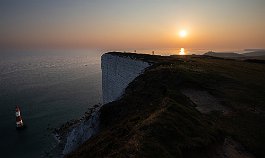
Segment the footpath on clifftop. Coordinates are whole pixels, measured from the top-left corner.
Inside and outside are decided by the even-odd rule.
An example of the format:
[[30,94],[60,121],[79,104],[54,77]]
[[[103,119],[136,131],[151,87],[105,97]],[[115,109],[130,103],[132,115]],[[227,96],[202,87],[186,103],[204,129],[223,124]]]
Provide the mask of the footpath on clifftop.
[[144,73],[131,82],[120,99],[109,103],[102,106],[100,110],[100,123],[99,132],[74,151],[65,157],[72,157],[70,158],[91,157],[151,157],[216,158],[240,158],[265,157],[265,64],[205,56],[156,56],[127,53],[109,53],[109,54],[141,60],[152,63],[152,66],[146,69]]

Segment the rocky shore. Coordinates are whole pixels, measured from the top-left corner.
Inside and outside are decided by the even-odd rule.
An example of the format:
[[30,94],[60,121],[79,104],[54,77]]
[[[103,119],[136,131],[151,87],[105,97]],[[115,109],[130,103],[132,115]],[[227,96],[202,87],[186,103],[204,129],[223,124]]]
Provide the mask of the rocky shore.
[[99,125],[98,118],[99,114],[98,113],[101,106],[101,104],[96,104],[87,110],[83,116],[79,119],[76,119],[68,121],[60,126],[59,128],[53,129],[52,133],[54,137],[57,141],[58,143],[50,153],[49,155],[53,157],[62,157],[75,149],[84,142],[96,133],[98,129],[98,123]]

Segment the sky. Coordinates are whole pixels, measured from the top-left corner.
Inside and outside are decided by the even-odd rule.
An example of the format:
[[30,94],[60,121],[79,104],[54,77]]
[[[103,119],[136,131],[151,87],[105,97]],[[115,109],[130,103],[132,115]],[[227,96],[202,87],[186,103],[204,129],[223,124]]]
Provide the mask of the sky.
[[[0,0],[0,48],[96,48],[177,48],[181,47],[196,48],[221,48],[223,49],[236,48],[242,49],[247,48],[265,48],[265,0]],[[187,37],[181,38],[178,34],[180,30],[187,30]]]

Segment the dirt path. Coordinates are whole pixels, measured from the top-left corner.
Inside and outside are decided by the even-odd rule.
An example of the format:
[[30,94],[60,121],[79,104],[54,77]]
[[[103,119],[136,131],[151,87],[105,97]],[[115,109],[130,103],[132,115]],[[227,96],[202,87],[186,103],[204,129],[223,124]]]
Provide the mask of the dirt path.
[[220,104],[219,100],[217,99],[206,91],[190,89],[185,89],[181,91],[184,95],[188,97],[195,105],[196,103],[196,109],[202,113],[209,113],[213,111],[220,111],[223,113],[228,113],[229,111],[227,108]]

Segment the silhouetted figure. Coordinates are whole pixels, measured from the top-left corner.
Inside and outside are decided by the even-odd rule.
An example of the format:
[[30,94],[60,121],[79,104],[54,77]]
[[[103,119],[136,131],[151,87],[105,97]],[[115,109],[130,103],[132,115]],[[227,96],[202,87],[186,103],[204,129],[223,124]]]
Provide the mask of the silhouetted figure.
[[136,50],[133,51],[136,53]]
[[153,56],[155,54],[153,50],[152,53]]

